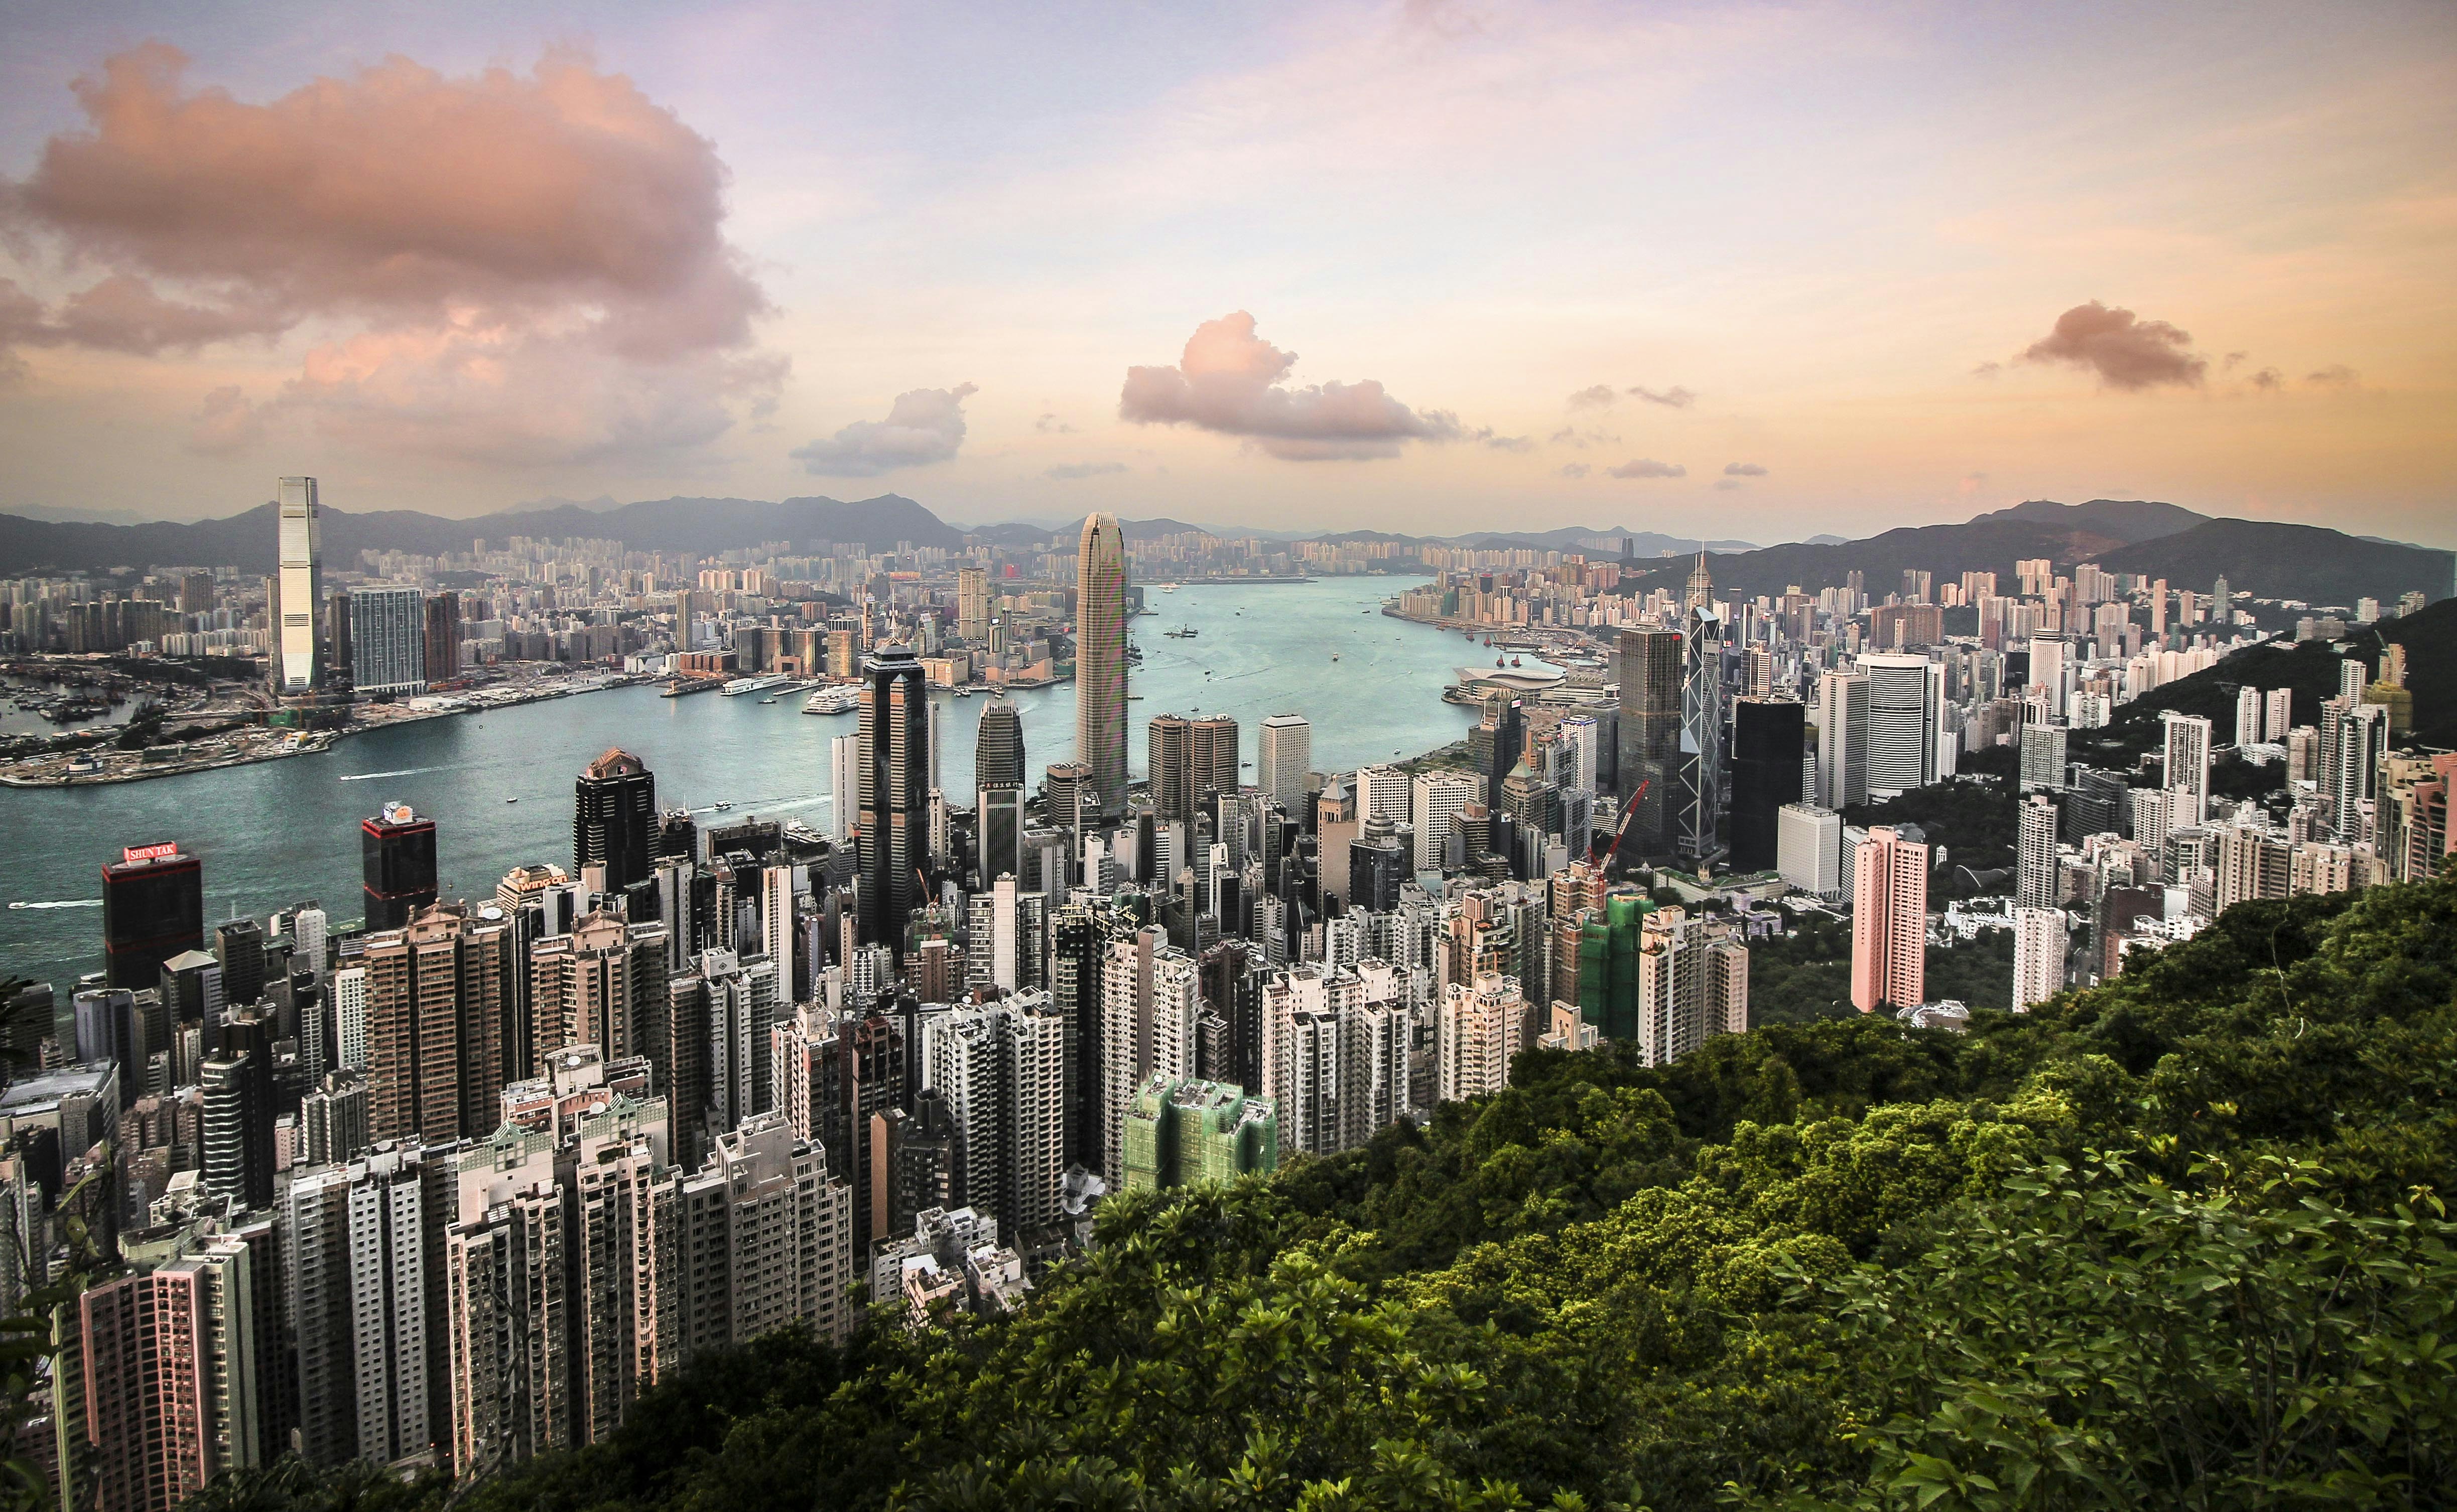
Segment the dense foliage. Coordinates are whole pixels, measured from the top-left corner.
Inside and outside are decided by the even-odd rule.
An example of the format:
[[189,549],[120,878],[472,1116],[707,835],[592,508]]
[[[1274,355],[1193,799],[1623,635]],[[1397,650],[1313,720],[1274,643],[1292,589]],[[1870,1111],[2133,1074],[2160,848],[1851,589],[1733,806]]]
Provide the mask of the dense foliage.
[[[2016,1016],[1982,1011],[1965,1036],[1856,1017],[1765,1027],[1651,1069],[1621,1051],[1523,1055],[1512,1089],[1264,1181],[1112,1200],[1094,1254],[1056,1274],[1015,1319],[915,1338],[884,1322],[838,1353],[789,1335],[700,1364],[648,1396],[610,1442],[521,1468],[461,1496],[470,1509],[1082,1508],[1753,1507],[1966,1508],[2431,1506],[2457,1485],[2457,1230],[2444,1211],[2457,1129],[2457,881],[2247,906],[2120,979]],[[441,1505],[439,1485],[370,1497],[364,1481],[288,1469],[220,1483],[204,1500],[230,1508]]]

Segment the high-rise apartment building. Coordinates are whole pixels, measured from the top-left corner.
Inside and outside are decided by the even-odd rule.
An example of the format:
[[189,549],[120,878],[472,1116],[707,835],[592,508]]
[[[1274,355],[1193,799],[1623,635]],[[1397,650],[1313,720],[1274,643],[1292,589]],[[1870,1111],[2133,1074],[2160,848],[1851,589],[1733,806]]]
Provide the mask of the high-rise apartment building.
[[1863,1012],[1919,1006],[1924,1002],[1929,847],[1901,838],[1891,827],[1873,827],[1854,851],[1854,898],[1851,1001]]
[[378,814],[361,822],[361,848],[365,928],[371,931],[402,929],[415,911],[438,902],[436,823],[432,817],[420,816],[405,803],[386,802]]
[[1258,739],[1257,782],[1262,793],[1292,815],[1301,814],[1306,798],[1311,761],[1311,723],[1301,715],[1282,714],[1263,719]]
[[[620,913],[601,910],[579,917],[566,932],[539,939],[530,946],[526,971],[528,986],[530,1041],[520,1060],[531,1068],[543,1067],[555,1052],[576,1045],[595,1045],[609,1059],[639,1055],[659,1060],[659,1027],[668,1004],[668,943],[663,923],[630,924]],[[467,1131],[473,1136],[490,1132],[483,1126]]]
[[672,1286],[682,1358],[798,1324],[807,1324],[822,1339],[842,1343],[857,1321],[846,1291],[856,1276],[854,1189],[841,1174],[834,1173],[824,1146],[796,1133],[783,1114],[769,1111],[718,1136],[705,1166],[678,1182]]
[[1249,1096],[1236,1084],[1153,1076],[1140,1089],[1125,1116],[1124,1188],[1129,1190],[1179,1187],[1201,1181],[1221,1181],[1277,1169],[1277,1118],[1270,1099]]
[[1197,1025],[1202,1013],[1199,965],[1193,957],[1166,944],[1154,929],[1109,940],[1102,967],[1099,1078],[1095,1092],[1103,1172],[1122,1172],[1123,1114],[1137,1090],[1154,1073],[1182,1077],[1193,1073]]
[[2212,727],[2208,718],[2185,715],[2171,709],[2161,713],[2164,746],[2163,787],[2171,795],[2170,821],[2173,828],[2202,825],[2207,819]]
[[1484,971],[1466,981],[1453,981],[1447,986],[1436,1012],[1435,1051],[1438,1097],[1444,1102],[1496,1093],[1507,1086],[1511,1061],[1522,1047],[1526,1008],[1518,980]]
[[958,636],[968,644],[977,646],[986,645],[990,637],[990,598],[988,573],[982,568],[968,566],[958,569]]
[[929,891],[923,875],[930,854],[929,705],[923,671],[910,648],[888,645],[865,663],[858,727],[859,884],[856,909],[861,942],[886,946],[901,960],[907,918]]
[[433,1440],[429,1386],[440,1359],[429,1358],[428,1221],[421,1151],[414,1147],[382,1144],[361,1158],[294,1174],[280,1199],[285,1246],[283,1319],[293,1335],[299,1374],[299,1446],[310,1464],[336,1465],[361,1459],[387,1463],[425,1452]]
[[349,590],[350,668],[354,689],[360,694],[417,694],[426,685],[423,595],[415,585],[366,584]]
[[512,932],[499,909],[485,907],[475,911],[457,902],[421,909],[403,929],[366,935],[358,966],[365,972],[365,1044],[370,1136],[378,1141],[414,1139],[444,1141],[486,1133],[496,1122],[498,1094],[506,1079],[506,1034],[512,996]]
[[1121,526],[1113,514],[1096,513],[1086,517],[1080,539],[1077,564],[1076,666],[1077,725],[1075,761],[1087,769],[1089,807],[1102,814],[1118,814],[1125,810],[1127,782],[1126,553]]
[[2014,910],[2015,955],[2012,1009],[2017,1013],[2051,997],[2064,987],[2068,943],[2067,916],[2060,908],[2023,906]]
[[2044,792],[2026,793],[2018,807],[2019,817],[2016,877],[2017,906],[2033,909],[2053,909],[2057,906],[2059,811],[2055,800]]
[[574,876],[592,867],[604,868],[603,891],[619,896],[634,885],[650,880],[657,852],[658,816],[653,774],[636,755],[611,747],[590,763],[575,780],[573,829]]
[[929,1014],[920,1021],[920,1062],[926,1087],[943,1099],[952,1121],[954,1195],[959,1202],[998,1215],[1005,1231],[1018,1234],[1057,1221],[1064,1166],[1064,1023],[1059,1011],[1040,990],[1028,990],[1007,999]]

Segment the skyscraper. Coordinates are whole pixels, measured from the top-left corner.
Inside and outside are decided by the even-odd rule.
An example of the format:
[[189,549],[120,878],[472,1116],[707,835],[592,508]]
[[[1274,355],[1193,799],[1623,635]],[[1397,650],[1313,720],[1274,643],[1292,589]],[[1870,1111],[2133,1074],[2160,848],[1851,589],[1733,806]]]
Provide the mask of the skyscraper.
[[322,686],[325,671],[317,620],[324,605],[320,570],[320,526],[316,478],[302,477],[279,479],[279,568],[275,579],[279,620],[276,663],[279,690],[285,695],[312,694]]
[[415,694],[425,688],[425,625],[422,592],[414,585],[374,584],[354,587],[348,595],[350,664],[353,686],[359,694]]
[[432,818],[418,816],[406,803],[386,802],[376,816],[363,820],[361,844],[365,928],[370,930],[397,930],[405,926],[413,912],[438,901],[436,823]]
[[368,935],[361,960],[366,974],[366,1062],[371,1138],[448,1140],[484,1134],[496,1125],[512,997],[511,930],[496,908],[473,915],[464,904],[434,905],[418,912],[404,929]]
[[1929,846],[1902,839],[1892,827],[1874,827],[1854,852],[1854,898],[1851,1001],[1863,1013],[1924,1003]]
[[1265,718],[1260,726],[1257,765],[1258,784],[1263,793],[1291,815],[1302,814],[1311,760],[1311,724],[1302,715],[1283,714]]
[[459,595],[448,591],[435,594],[424,600],[423,626],[424,680],[431,684],[450,680],[458,674],[461,616]]
[[2015,957],[2012,1009],[2018,1012],[2052,996],[2064,986],[2068,938],[2066,914],[2059,908],[2024,906],[2014,909]]
[[857,918],[861,943],[886,945],[901,959],[906,922],[917,902],[926,899],[927,888],[921,873],[929,854],[928,700],[923,671],[910,648],[887,645],[865,663],[858,725],[859,878]]
[[1714,600],[1703,550],[1687,582],[1681,705],[1680,757],[1673,795],[1673,847],[1683,858],[1702,863],[1721,853],[1718,827],[1724,781],[1722,658],[1724,626]]
[[1644,795],[1631,811],[1622,848],[1632,858],[1666,855],[1670,848],[1671,790],[1682,749],[1683,682],[1683,636],[1676,630],[1624,628],[1619,639],[1620,678],[1619,780],[1624,804],[1645,785]]
[[2056,906],[2058,876],[2057,842],[2060,813],[2055,800],[2043,791],[2026,794],[2019,806],[2016,895],[2019,908],[2047,910]]
[[2208,718],[2185,715],[2171,709],[2161,713],[2164,746],[2163,787],[2171,794],[2170,825],[2178,828],[2203,824],[2207,816],[2212,726]]
[[1805,706],[1790,699],[1743,698],[1734,709],[1730,866],[1743,872],[1769,869],[1778,865],[1778,814],[1783,806],[1799,802],[1805,730]]
[[1864,673],[1831,672],[1821,675],[1818,690],[1819,705],[1818,802],[1834,810],[1868,803],[1869,684]]
[[1076,627],[1077,705],[1076,762],[1088,769],[1090,789],[1101,814],[1123,813],[1127,785],[1126,556],[1122,529],[1115,516],[1098,512],[1086,518],[1079,545]]
[[200,948],[203,942],[201,869],[198,858],[179,852],[176,842],[123,848],[120,861],[102,868],[102,897],[106,960],[110,987],[136,990],[155,987],[163,964],[174,957]]
[[659,823],[653,773],[636,757],[619,748],[609,748],[589,764],[576,779],[573,825],[574,874],[593,866],[605,868],[604,891],[615,895],[652,876]]
[[834,737],[829,741],[831,798],[829,837],[839,847],[850,843],[857,826],[859,814],[859,736],[850,733]]
[[1003,698],[993,698],[982,709],[977,728],[975,791],[995,787],[1023,787],[1026,768],[1020,709]]
[[1951,769],[1940,762],[1939,724],[1944,699],[1944,666],[1911,654],[1864,656],[1858,665],[1869,681],[1868,787],[1872,794],[1896,794],[1931,784]]
[[967,566],[958,569],[958,635],[972,645],[985,645],[989,639],[989,593],[987,573],[983,568]]

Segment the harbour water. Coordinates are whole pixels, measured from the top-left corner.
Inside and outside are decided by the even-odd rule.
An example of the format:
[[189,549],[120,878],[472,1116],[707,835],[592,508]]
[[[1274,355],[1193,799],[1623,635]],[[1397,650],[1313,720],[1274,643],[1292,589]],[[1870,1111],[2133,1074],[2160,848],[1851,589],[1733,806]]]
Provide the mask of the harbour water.
[[[319,900],[339,922],[361,914],[360,822],[395,798],[437,818],[440,878],[445,896],[485,896],[515,864],[570,861],[572,778],[590,758],[615,745],[638,754],[655,773],[661,807],[690,806],[706,819],[727,802],[727,820],[772,816],[829,828],[828,738],[854,731],[856,716],[804,716],[801,696],[666,699],[641,685],[356,735],[319,754],[119,786],[0,790],[0,976],[51,980],[65,993],[78,973],[100,967],[99,868],[123,847],[175,839],[203,861],[208,921]],[[1243,724],[1243,759],[1252,761],[1261,719],[1294,712],[1311,720],[1314,768],[1331,772],[1422,752],[1460,739],[1471,714],[1440,700],[1443,687],[1480,652],[1460,636],[1382,616],[1379,603],[1414,580],[1338,577],[1302,584],[1203,584],[1146,593],[1156,613],[1134,619],[1129,631],[1146,658],[1130,676],[1129,746],[1134,774],[1143,775],[1146,721],[1162,712],[1230,714]],[[1073,754],[1074,689],[1066,685],[1019,694],[1030,772]],[[970,805],[976,722],[988,698],[934,695],[941,715],[940,782],[953,805]]]

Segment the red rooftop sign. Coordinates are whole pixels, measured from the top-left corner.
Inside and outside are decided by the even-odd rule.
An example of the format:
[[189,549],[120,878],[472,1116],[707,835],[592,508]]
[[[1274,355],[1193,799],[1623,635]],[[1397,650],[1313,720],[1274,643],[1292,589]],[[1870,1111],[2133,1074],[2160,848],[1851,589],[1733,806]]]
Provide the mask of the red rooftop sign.
[[177,855],[177,842],[170,842],[142,847],[123,848],[123,864],[128,864],[174,856]]

